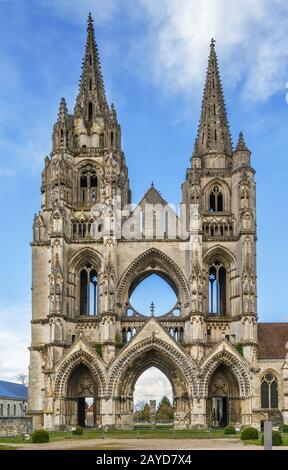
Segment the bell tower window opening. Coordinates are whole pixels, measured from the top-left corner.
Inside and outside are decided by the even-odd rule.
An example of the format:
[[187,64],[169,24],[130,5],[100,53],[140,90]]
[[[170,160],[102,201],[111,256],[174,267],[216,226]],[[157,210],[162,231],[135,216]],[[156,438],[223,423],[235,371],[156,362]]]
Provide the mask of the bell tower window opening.
[[209,315],[219,316],[222,315],[226,315],[226,272],[225,268],[221,262],[217,261],[211,265],[209,269]]
[[271,372],[267,372],[263,377],[261,383],[261,408],[264,409],[277,409],[278,407],[278,384],[276,376]]
[[98,295],[97,274],[95,270],[90,267],[86,267],[81,271],[80,276],[80,315],[96,316],[98,312],[97,303],[98,299]]
[[80,174],[79,185],[79,203],[83,205],[88,204],[86,205],[93,204],[97,201],[97,191],[98,181],[95,169],[91,168],[87,168],[82,170]]
[[[221,190],[218,186],[214,186],[211,191],[209,197],[209,212],[222,212],[223,210],[223,195]],[[216,135],[215,133],[215,138],[217,139]]]
[[89,102],[88,105],[88,121],[92,121],[93,113],[93,106],[92,102]]

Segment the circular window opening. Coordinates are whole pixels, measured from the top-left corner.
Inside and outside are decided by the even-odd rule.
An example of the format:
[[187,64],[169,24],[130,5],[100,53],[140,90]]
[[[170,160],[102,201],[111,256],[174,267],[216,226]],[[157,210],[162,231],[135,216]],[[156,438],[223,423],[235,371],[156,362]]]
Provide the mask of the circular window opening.
[[161,316],[171,311],[177,302],[177,296],[171,285],[160,275],[153,273],[143,279],[131,292],[129,300],[130,304],[134,310],[143,315],[150,316],[151,314],[151,304],[154,303],[154,316]]

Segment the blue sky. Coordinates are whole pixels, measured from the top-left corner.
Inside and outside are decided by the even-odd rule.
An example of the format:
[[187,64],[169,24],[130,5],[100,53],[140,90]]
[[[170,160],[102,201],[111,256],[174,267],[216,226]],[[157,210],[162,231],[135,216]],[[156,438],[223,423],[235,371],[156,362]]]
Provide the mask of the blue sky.
[[231,129],[234,143],[241,129],[252,152],[252,162],[257,172],[258,248],[258,308],[261,321],[287,321],[286,292],[286,274],[287,250],[285,245],[288,223],[286,216],[288,159],[287,150],[288,105],[286,99],[288,76],[288,3],[284,0],[239,0],[235,2],[228,0],[86,0],[80,1],[0,0],[0,207],[2,220],[0,234],[1,265],[0,273],[0,374],[2,378],[12,379],[27,367],[30,324],[31,253],[29,244],[32,234],[33,214],[40,209],[40,176],[45,155],[51,151],[51,135],[61,96],[65,96],[70,112],[74,106],[86,36],[86,19],[90,10],[93,15],[108,99],[114,102],[122,128],[123,146],[126,156],[134,202],[138,201],[153,181],[167,201],[177,204],[181,197],[181,187],[192,150],[199,118],[202,93],[211,36],[215,39]]

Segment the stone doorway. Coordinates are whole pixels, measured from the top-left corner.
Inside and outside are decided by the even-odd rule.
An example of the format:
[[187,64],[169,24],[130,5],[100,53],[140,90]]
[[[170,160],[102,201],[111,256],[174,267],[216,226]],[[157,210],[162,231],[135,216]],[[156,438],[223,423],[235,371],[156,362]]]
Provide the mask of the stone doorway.
[[239,425],[241,422],[241,403],[238,383],[234,375],[227,365],[220,364],[212,375],[209,383],[207,405],[206,404],[207,424],[208,426],[218,428],[223,428],[229,424],[234,425]]
[[87,366],[80,363],[72,372],[69,378],[67,386],[66,411],[66,424],[71,426],[92,427],[96,426],[99,416],[99,411],[97,407],[99,401],[97,398],[97,385],[93,379],[92,375]]
[[228,398],[226,397],[212,397],[212,426],[216,428],[221,428],[225,427],[228,423],[228,418],[229,414],[228,409]]

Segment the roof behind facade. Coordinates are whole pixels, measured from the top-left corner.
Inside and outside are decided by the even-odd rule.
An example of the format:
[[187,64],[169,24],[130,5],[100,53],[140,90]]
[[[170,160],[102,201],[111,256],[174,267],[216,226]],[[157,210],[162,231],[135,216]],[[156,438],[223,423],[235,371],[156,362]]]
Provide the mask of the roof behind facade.
[[258,323],[258,341],[259,345],[258,354],[259,359],[285,359],[288,354],[288,323]]
[[25,385],[19,384],[18,383],[8,382],[0,380],[0,397],[5,398],[16,399],[27,400],[28,396],[28,389]]

